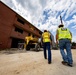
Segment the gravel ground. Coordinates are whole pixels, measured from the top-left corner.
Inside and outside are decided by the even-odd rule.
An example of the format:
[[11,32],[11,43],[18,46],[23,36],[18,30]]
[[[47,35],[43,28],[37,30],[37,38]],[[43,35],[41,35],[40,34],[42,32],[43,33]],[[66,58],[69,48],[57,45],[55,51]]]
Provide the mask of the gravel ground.
[[73,51],[72,49],[73,60],[74,62],[73,67],[65,66],[61,64],[62,59],[60,53],[60,51],[58,50],[52,50],[52,63],[50,64],[49,65],[47,59],[45,60],[43,56],[43,51],[36,52],[34,51],[17,50],[13,51],[9,50],[11,51],[6,50],[8,51],[2,50],[4,51],[0,51],[0,75],[76,75],[76,49],[74,49]]

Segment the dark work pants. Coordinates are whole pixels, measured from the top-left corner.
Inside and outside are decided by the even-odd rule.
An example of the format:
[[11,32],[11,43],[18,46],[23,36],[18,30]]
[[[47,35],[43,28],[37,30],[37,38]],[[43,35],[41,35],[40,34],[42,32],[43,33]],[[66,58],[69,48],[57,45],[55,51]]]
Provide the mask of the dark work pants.
[[46,48],[48,51],[48,61],[52,62],[51,61],[51,52],[50,48],[51,50],[50,42],[47,42],[43,43],[44,55],[45,60],[47,57],[47,53]]
[[[63,40],[59,40],[59,44],[60,50],[63,60],[64,61],[68,62],[70,64],[74,63],[73,62],[71,49],[71,44],[69,39],[61,39]],[[64,51],[65,48],[66,51]]]

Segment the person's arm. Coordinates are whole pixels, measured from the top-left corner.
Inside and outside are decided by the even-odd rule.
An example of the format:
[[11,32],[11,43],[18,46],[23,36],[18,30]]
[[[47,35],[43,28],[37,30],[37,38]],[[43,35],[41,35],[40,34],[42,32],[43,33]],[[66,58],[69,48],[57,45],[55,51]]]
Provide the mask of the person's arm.
[[71,37],[72,37],[72,33],[70,32]]
[[56,44],[58,44],[58,29],[56,32]]
[[[72,33],[70,31],[71,39],[72,37]],[[72,43],[72,38],[71,41]]]
[[43,44],[43,37],[41,35],[41,47]]
[[50,39],[52,42],[52,36],[50,34]]

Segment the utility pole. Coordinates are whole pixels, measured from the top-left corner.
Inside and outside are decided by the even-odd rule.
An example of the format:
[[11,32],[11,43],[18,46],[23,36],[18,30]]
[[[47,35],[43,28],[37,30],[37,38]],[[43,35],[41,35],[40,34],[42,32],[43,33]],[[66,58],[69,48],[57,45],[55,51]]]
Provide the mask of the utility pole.
[[61,24],[63,24],[61,14],[60,17]]

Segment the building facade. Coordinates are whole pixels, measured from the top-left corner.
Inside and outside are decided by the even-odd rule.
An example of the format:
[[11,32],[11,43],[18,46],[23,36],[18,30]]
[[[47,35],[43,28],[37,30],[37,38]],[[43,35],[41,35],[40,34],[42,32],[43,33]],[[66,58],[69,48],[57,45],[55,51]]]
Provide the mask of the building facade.
[[39,38],[40,37],[42,32],[37,28],[30,23],[18,14],[6,5],[2,2],[0,2],[0,49],[13,48],[17,48],[18,47],[18,43],[21,42],[25,41],[25,37],[31,34],[34,36],[32,37],[36,37]]

